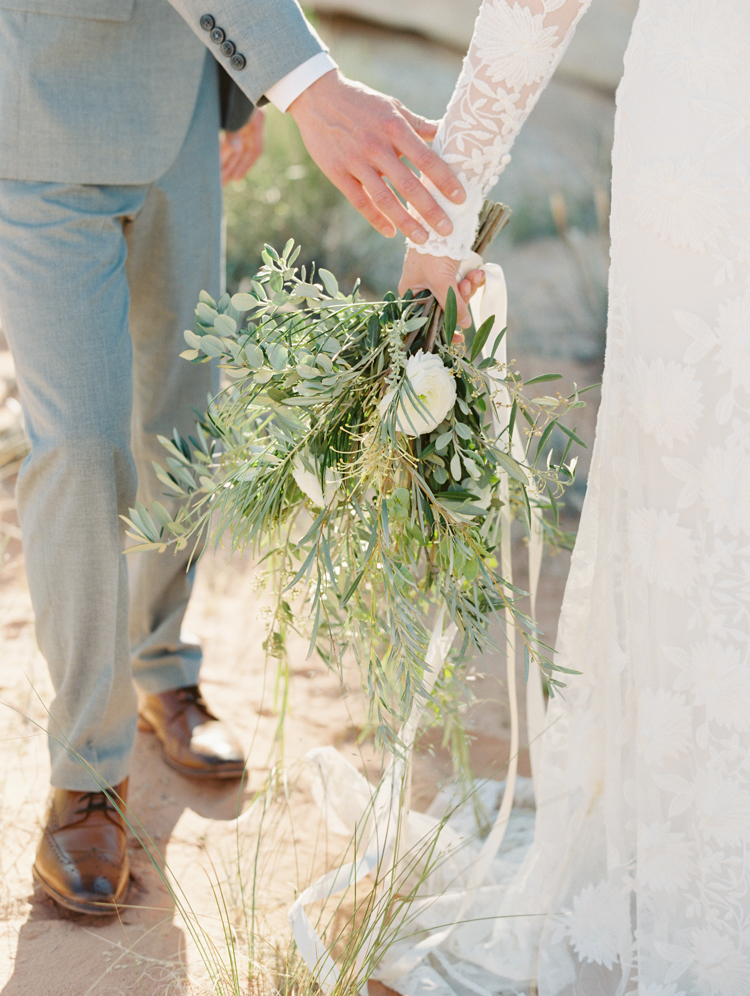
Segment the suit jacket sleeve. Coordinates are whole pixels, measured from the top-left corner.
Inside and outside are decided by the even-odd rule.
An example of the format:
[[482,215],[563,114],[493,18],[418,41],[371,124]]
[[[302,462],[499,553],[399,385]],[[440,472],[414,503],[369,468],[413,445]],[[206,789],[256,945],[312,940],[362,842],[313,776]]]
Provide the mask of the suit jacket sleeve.
[[220,65],[219,70],[220,125],[226,131],[237,131],[245,125],[254,111],[254,106],[247,97]]
[[168,0],[214,55],[229,75],[253,103],[257,103],[268,88],[302,63],[326,48],[304,16],[296,0]]

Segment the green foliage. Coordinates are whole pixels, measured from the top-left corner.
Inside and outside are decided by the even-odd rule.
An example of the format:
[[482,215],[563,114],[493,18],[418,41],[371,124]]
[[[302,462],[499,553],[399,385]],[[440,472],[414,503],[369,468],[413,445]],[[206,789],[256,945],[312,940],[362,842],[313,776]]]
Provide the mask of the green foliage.
[[[491,356],[475,363],[481,352],[449,344],[455,316],[447,315],[446,328],[432,321],[429,302],[409,296],[370,303],[341,291],[333,274],[295,265],[300,251],[290,239],[281,255],[267,245],[249,291],[215,302],[204,292],[197,306],[195,332],[186,332],[185,359],[198,364],[217,357],[230,382],[189,438],[164,439],[165,465],[155,469],[166,489],[186,499],[174,519],[160,503],[131,510],[130,530],[140,549],[221,542],[271,558],[280,573],[284,592],[268,647],[301,617],[289,607],[296,597],[307,604],[312,628],[310,644],[333,667],[351,650],[360,666],[379,743],[396,745],[395,731],[424,692],[423,674],[432,610],[443,602],[463,637],[449,673],[456,675],[472,651],[489,645],[488,623],[508,608],[533,658],[554,687],[554,666],[517,603],[523,594],[499,574],[495,552],[509,508],[529,520],[531,505],[554,506],[574,470],[564,462],[539,464],[541,452],[553,425],[576,438],[557,418],[580,398],[527,398],[521,379]],[[450,402],[444,412],[429,393],[418,394],[416,369],[429,365]],[[527,429],[523,460],[511,444],[512,426],[520,414]],[[497,434],[491,415],[497,403],[510,409],[510,424]],[[487,322],[474,337],[487,342],[492,326]],[[422,351],[434,343],[436,357]]]

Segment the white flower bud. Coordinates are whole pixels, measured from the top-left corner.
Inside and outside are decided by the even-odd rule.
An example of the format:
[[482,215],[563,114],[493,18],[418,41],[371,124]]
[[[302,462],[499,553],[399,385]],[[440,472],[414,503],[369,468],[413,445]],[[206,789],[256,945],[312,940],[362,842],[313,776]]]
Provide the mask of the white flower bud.
[[329,506],[335,499],[342,482],[340,474],[336,468],[328,467],[325,473],[325,492],[321,487],[319,468],[316,460],[307,453],[295,455],[292,465],[292,476],[300,488],[315,506],[320,507]]
[[[454,407],[456,397],[455,379],[437,354],[420,352],[409,357],[406,366],[406,375],[414,392],[422,403],[419,407],[403,388],[397,414],[397,428],[410,437],[432,432]],[[394,397],[395,389],[385,395],[378,406],[379,414],[383,417]]]

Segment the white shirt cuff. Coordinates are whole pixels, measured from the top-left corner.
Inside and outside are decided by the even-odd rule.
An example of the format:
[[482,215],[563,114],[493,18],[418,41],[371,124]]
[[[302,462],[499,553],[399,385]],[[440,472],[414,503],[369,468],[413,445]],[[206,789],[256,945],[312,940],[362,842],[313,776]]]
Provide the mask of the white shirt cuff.
[[304,62],[267,89],[265,95],[270,102],[282,112],[286,112],[291,103],[306,89],[329,71],[338,68],[336,63],[327,52],[321,52]]

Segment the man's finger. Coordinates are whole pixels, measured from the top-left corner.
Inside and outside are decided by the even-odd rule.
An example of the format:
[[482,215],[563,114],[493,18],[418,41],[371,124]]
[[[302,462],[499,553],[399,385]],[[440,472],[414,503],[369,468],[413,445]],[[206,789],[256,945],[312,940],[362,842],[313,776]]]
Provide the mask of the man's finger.
[[[368,167],[362,169],[360,175],[360,182],[378,210],[392,221],[395,226],[408,238],[415,243],[422,244],[427,241],[427,233],[416,218],[410,215],[392,191],[375,170]],[[410,171],[399,160],[395,160],[401,169],[413,177]],[[392,172],[399,172],[394,168]],[[393,177],[387,177],[393,181]]]
[[428,177],[441,193],[454,203],[459,204],[465,202],[466,194],[461,185],[446,163],[431,149],[424,144],[412,129],[404,129],[395,143],[399,155],[406,158],[423,174]]
[[[387,176],[397,191],[418,211],[420,215],[430,227],[442,235],[448,235],[452,230],[452,224],[448,216],[425,189],[420,180],[401,160],[394,157],[388,164]],[[405,231],[406,235],[414,241],[420,242]]]
[[367,191],[359,181],[349,174],[345,177],[339,177],[333,180],[338,188],[357,211],[379,232],[387,238],[393,238],[396,234],[397,228],[383,212],[378,209]]
[[431,141],[435,138],[440,123],[424,117],[413,112],[398,101],[400,113],[419,136],[426,141]]

